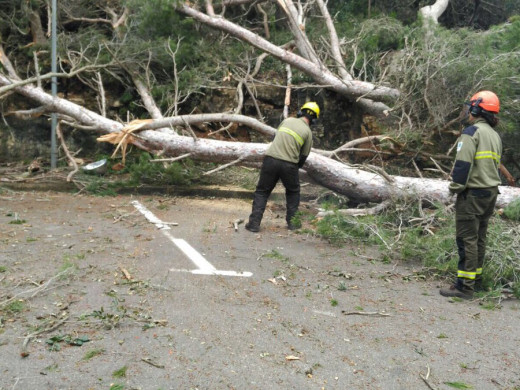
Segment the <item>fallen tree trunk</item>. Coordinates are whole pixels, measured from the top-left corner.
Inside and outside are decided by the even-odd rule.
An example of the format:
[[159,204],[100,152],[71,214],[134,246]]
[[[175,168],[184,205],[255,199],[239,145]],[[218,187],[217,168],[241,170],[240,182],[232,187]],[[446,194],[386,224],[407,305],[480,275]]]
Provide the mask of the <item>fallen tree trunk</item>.
[[[209,120],[238,122],[268,134],[272,134],[272,128],[252,118],[238,115],[224,114],[204,114],[172,117],[146,121],[146,125],[140,128],[148,129],[132,135],[131,142],[143,150],[166,157],[173,157],[189,153],[191,158],[197,160],[224,163],[240,160],[239,164],[257,166],[262,159],[267,148],[267,144],[253,143],[230,142],[207,139],[199,139],[179,135],[172,130],[161,130],[155,131],[151,129],[205,122]],[[450,203],[452,198],[448,190],[448,182],[440,179],[429,179],[394,176],[388,177],[376,172],[372,172],[349,166],[316,153],[311,153],[304,167],[310,178],[319,184],[359,202],[371,202],[378,203],[388,199],[396,200],[414,197],[445,203]],[[124,132],[125,126],[118,122],[107,118],[64,99],[53,97],[41,89],[30,85],[22,85],[12,89],[17,93],[27,97],[45,107],[47,111],[53,111],[74,119],[81,125],[106,133]],[[520,196],[520,188],[501,187],[497,207],[503,207]],[[0,74],[0,87],[16,82]]]

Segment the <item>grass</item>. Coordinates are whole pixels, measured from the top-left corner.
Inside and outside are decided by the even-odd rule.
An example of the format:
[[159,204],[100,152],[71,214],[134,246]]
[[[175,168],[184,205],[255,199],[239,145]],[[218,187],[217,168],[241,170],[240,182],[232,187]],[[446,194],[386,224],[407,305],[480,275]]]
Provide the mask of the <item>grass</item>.
[[97,349],[93,349],[87,352],[84,356],[82,360],[87,361],[95,357],[104,353],[106,351],[103,349],[99,348]]
[[119,378],[126,377],[127,367],[128,366],[123,366],[123,367],[117,370],[116,370],[112,373],[112,377],[117,378]]
[[264,256],[270,258],[280,260],[281,262],[286,264],[289,263],[289,258],[280,253],[278,250],[274,249],[272,250],[266,254],[264,254]]
[[[416,264],[421,264],[429,277],[445,278],[454,276],[457,270],[458,254],[455,239],[455,217],[453,211],[440,204],[433,205],[429,208],[420,207],[417,201],[401,202],[379,215],[354,217],[335,213],[316,222],[316,234],[334,244],[341,245],[348,243],[375,245],[380,247],[383,254],[381,259],[385,263],[391,263],[396,260],[402,260]],[[495,215],[490,220],[487,237],[486,259],[483,269],[483,287],[487,292],[500,291],[505,287],[510,288],[516,297],[520,299],[520,227],[517,222]]]
[[22,312],[25,308],[25,303],[21,300],[15,300],[6,305],[4,309],[7,313],[14,314]]
[[13,224],[20,225],[26,223],[27,221],[23,219],[15,219],[17,220],[10,221],[9,224]]

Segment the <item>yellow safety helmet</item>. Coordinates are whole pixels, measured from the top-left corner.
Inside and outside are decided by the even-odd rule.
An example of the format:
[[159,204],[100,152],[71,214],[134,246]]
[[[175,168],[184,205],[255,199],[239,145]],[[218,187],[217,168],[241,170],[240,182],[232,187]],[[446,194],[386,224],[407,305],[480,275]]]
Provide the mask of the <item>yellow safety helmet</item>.
[[320,110],[320,109],[317,103],[315,102],[307,102],[301,107],[300,111],[307,110],[311,111],[312,112],[316,115],[316,118],[319,118]]

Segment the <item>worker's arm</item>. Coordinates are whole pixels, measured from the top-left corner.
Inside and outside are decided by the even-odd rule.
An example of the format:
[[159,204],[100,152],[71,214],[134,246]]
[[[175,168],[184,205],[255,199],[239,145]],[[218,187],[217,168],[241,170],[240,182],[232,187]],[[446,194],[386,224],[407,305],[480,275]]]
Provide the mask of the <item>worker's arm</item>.
[[312,132],[311,134],[309,130],[309,133],[302,146],[300,150],[300,154],[298,164],[299,168],[302,168],[306,161],[311,151],[313,141],[312,138]]
[[465,129],[464,129],[458,141],[456,160],[451,174],[452,180],[449,186],[450,193],[460,193],[464,191],[472,168],[476,151],[477,141],[475,134],[477,130],[476,126],[471,126]]
[[499,167],[500,173],[506,178],[506,182],[507,180],[509,186],[515,186],[515,180],[514,178],[503,164],[500,164]]

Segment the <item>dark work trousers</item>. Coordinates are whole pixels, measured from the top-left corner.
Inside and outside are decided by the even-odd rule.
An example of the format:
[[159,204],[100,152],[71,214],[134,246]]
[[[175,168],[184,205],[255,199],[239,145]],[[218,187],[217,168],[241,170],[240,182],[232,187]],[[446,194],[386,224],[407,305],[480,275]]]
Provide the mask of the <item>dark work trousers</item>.
[[298,164],[281,160],[266,155],[263,162],[260,173],[260,177],[254,195],[252,212],[249,218],[249,223],[255,226],[259,226],[263,216],[269,196],[280,178],[286,190],[286,220],[288,224],[297,212],[300,201],[299,169]]
[[456,239],[459,257],[457,281],[457,289],[474,291],[475,283],[482,284],[482,269],[484,261],[486,245],[486,237],[489,219],[493,214],[498,192],[497,186],[492,188],[474,189],[468,189],[462,193],[458,194],[455,207],[456,215]]

